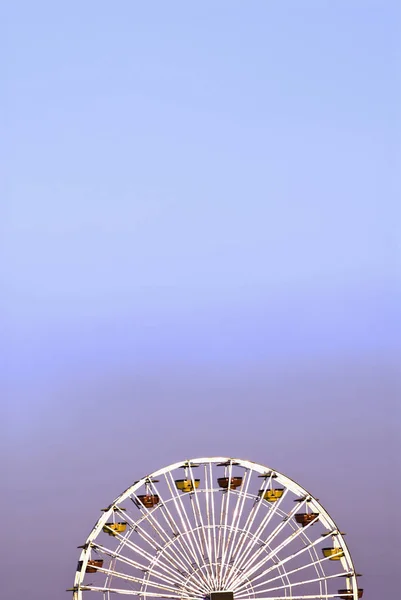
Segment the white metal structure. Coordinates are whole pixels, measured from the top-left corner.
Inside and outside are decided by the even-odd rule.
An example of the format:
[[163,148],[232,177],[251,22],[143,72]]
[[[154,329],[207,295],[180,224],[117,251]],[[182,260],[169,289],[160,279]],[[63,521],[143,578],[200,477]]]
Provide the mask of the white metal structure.
[[105,509],[83,545],[72,590],[74,600],[85,600],[89,597],[110,600],[115,595],[139,597],[144,600],[162,598],[173,600],[203,600],[223,591],[231,592],[222,599],[248,600],[313,600],[335,598],[356,600],[362,596],[362,590],[358,590],[357,577],[350,554],[341,532],[319,501],[297,483],[275,470],[249,461],[224,457],[192,459],[165,467],[134,483]]

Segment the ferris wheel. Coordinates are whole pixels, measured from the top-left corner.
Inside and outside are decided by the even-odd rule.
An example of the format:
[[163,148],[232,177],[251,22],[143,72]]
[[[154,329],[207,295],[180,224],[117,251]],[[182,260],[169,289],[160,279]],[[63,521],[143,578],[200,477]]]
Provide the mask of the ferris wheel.
[[223,457],[188,459],[161,469],[135,482],[105,509],[82,546],[73,588],[73,600],[101,599],[110,600],[116,595],[138,597],[142,600],[163,598],[169,600],[319,600],[333,598],[356,600],[363,597],[363,590],[358,588],[357,575],[343,534],[319,501],[297,483],[274,469],[245,460]]

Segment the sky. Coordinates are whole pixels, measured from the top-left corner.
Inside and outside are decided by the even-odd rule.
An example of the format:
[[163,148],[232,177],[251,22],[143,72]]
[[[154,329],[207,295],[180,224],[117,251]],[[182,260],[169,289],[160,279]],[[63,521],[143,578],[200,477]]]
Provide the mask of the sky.
[[68,597],[64,590],[72,585],[78,551],[103,506],[140,476],[183,458],[213,455],[239,456],[276,468],[316,494],[345,532],[367,597],[395,597],[398,571],[400,468],[400,326],[401,6],[397,0],[329,0],[161,2],[30,2],[20,0],[2,5],[0,124],[1,128],[0,275],[0,375],[5,421],[0,447],[4,472],[3,514],[12,513],[4,529],[6,556],[1,565],[6,600],[54,600]]

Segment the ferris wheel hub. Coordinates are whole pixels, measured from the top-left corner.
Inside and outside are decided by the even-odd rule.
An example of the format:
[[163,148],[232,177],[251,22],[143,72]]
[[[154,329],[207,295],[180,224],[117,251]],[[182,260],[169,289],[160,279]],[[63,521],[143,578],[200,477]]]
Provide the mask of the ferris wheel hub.
[[212,592],[209,597],[209,600],[234,600],[234,593],[229,591],[218,591],[216,592]]

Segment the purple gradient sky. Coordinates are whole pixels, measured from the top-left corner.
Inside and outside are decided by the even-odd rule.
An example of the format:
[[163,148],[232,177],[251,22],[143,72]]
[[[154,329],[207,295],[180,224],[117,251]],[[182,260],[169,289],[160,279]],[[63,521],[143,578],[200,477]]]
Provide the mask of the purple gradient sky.
[[2,7],[4,30],[1,58],[6,92],[1,101],[2,137],[1,155],[5,182],[1,205],[0,328],[1,385],[5,402],[5,435],[0,441],[3,458],[2,593],[7,600],[55,600],[67,598],[78,556],[76,546],[82,543],[102,508],[135,479],[173,461],[201,455],[235,455],[272,466],[297,480],[319,498],[345,532],[368,599],[396,598],[399,591],[400,487],[400,179],[400,110],[401,6],[396,0],[345,0],[154,2],[37,2],[17,1]]

